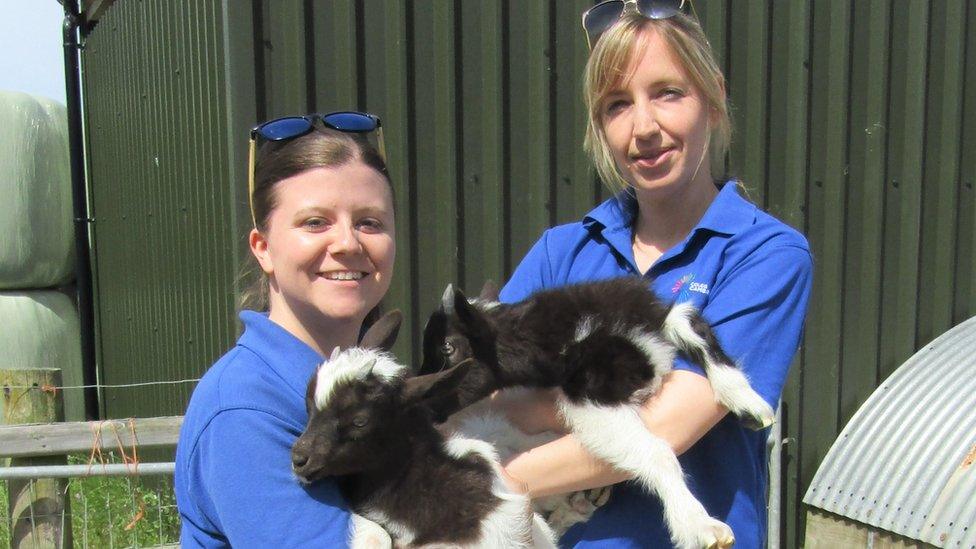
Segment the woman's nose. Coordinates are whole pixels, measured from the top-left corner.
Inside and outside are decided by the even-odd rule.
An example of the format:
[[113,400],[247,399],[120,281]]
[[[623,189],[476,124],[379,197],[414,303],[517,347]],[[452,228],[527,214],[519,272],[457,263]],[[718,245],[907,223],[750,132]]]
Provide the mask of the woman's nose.
[[362,245],[359,239],[358,233],[354,227],[348,224],[337,224],[335,228],[335,237],[329,247],[329,252],[333,254],[345,254],[358,253],[362,251]]
[[660,127],[657,119],[657,115],[652,106],[638,104],[634,110],[633,131],[634,136],[639,139],[646,139],[654,135],[660,131]]

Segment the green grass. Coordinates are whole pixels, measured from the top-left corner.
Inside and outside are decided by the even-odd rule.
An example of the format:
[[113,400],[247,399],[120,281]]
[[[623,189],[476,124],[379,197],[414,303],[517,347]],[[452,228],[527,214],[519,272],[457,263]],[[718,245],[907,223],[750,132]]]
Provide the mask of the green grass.
[[[0,547],[11,547],[9,525],[10,527],[10,514],[8,502],[8,491],[6,482],[0,481]],[[0,465],[6,466],[5,460],[0,460]]]
[[[172,485],[172,478],[167,476],[157,477],[90,477],[70,479],[68,489],[70,500],[71,522],[74,547],[146,547],[178,543],[180,526]],[[10,546],[10,514],[6,481],[0,483],[0,547]],[[69,464],[87,464],[87,458],[69,456]]]

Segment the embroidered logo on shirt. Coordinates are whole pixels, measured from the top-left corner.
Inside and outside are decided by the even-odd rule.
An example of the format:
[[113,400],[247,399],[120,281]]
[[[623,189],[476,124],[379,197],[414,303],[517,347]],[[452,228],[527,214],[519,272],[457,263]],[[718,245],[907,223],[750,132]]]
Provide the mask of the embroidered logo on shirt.
[[708,284],[696,282],[694,282],[695,274],[689,274],[685,275],[676,281],[672,288],[672,293],[676,294],[680,293],[675,302],[680,302],[687,301],[689,292],[699,293],[705,295],[709,295],[709,289]]
[[675,283],[671,290],[673,294],[677,293],[681,290],[683,286],[694,279],[694,274],[686,274],[675,282]]
[[700,293],[705,295],[709,295],[709,289],[707,284],[701,283],[691,283],[688,288],[690,292]]

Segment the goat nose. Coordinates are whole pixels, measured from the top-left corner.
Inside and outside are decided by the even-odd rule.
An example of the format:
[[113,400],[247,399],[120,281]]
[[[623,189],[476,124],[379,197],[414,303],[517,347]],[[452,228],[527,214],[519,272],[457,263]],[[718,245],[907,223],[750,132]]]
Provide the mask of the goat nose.
[[292,452],[292,464],[294,468],[300,468],[304,466],[308,463],[309,459],[309,455],[304,452],[294,449]]

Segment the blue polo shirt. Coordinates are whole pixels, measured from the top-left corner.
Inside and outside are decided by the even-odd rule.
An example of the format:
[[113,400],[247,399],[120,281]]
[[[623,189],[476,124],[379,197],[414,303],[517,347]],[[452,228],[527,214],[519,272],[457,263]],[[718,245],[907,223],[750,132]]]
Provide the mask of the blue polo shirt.
[[244,310],[240,316],[246,329],[235,346],[209,369],[193,392],[181,430],[176,454],[175,491],[182,523],[181,544],[184,548],[207,547],[341,547],[346,545],[348,512],[334,482],[328,479],[305,487],[291,473],[290,449],[308,421],[304,401],[308,381],[323,357],[262,314]]
[[[686,238],[656,261],[646,273],[638,273],[631,246],[632,228],[637,206],[634,198],[626,194],[605,201],[579,221],[547,230],[522,261],[501,293],[502,301],[518,302],[539,289],[628,275],[644,275],[663,302],[692,302],[711,325],[726,352],[738,362],[759,394],[776,407],[792,359],[799,346],[812,280],[812,260],[805,237],[740,196],[735,182],[724,183],[703,217]],[[755,432],[743,427],[731,413],[679,458],[690,487],[712,516],[729,524],[736,535],[736,548],[757,548],[765,546],[767,477],[766,442],[768,431]],[[588,521],[569,530],[559,544],[564,547],[651,548],[671,546],[659,500],[631,482],[615,486],[610,501]],[[679,356],[674,367],[703,374],[700,367]]]

